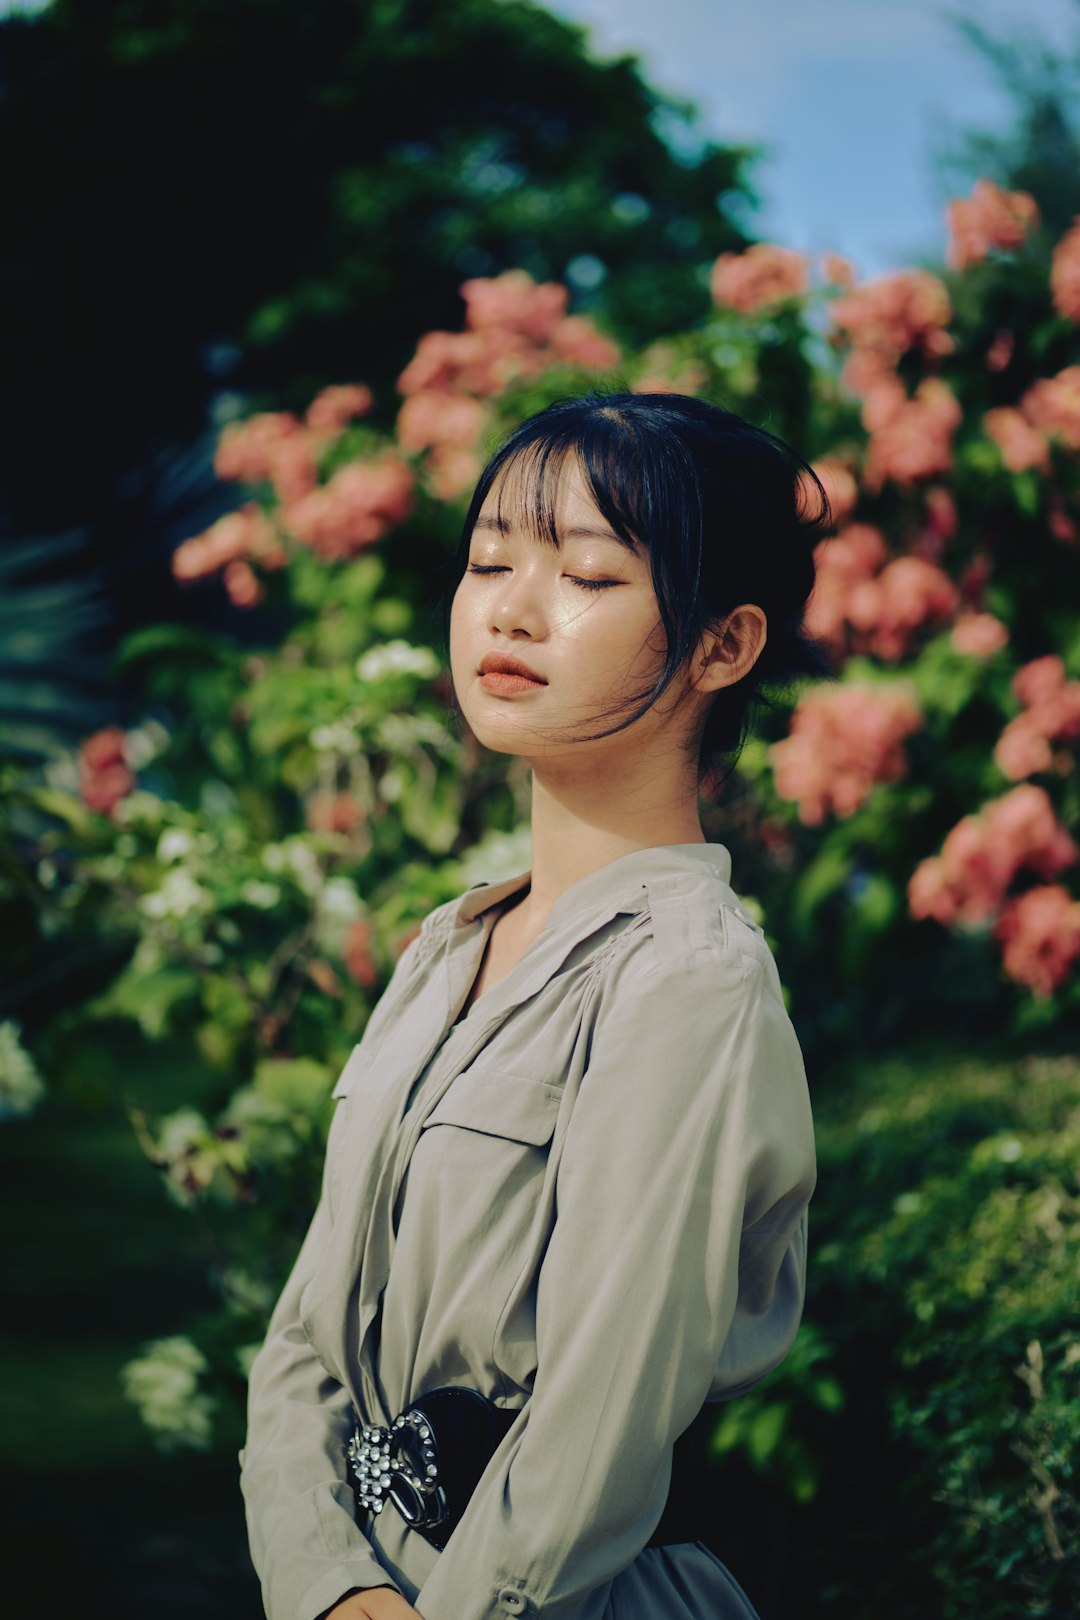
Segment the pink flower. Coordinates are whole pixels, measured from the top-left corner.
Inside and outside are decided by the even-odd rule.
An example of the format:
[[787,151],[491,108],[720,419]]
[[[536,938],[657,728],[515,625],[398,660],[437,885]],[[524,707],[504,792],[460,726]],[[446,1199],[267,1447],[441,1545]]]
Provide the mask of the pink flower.
[[271,525],[262,510],[253,502],[247,502],[238,510],[225,514],[201,534],[185,540],[174,552],[171,565],[174,578],[183,583],[206,578],[222,570],[232,561],[254,557],[265,567],[280,566],[285,559]]
[[428,484],[438,500],[454,501],[475,485],[484,464],[484,457],[475,449],[447,444],[434,447],[427,457],[424,469]]
[[1080,216],[1076,216],[1073,223],[1056,245],[1051,262],[1050,282],[1053,306],[1059,315],[1075,322],[1080,322]]
[[1009,978],[1032,989],[1039,999],[1046,1000],[1064,983],[1080,954],[1080,904],[1061,883],[1032,887],[1011,900],[994,926],[994,935],[1003,947],[1003,967]]
[[908,652],[916,634],[926,627],[939,626],[951,620],[959,605],[959,593],[949,577],[940,567],[917,556],[905,556],[891,560],[874,580],[861,582],[849,595],[847,617],[856,629],[863,633],[867,650],[885,661],[896,662]]
[[556,324],[551,334],[551,344],[556,355],[562,360],[581,369],[607,371],[618,365],[621,359],[621,351],[613,341],[601,333],[586,316],[567,316]]
[[270,479],[275,454],[283,443],[297,435],[306,439],[305,429],[293,412],[257,413],[243,422],[229,424],[221,431],[214,460],[214,467],[217,477],[224,480],[257,483]]
[[319,393],[308,407],[304,417],[309,428],[319,439],[331,439],[338,436],[354,417],[367,415],[372,409],[374,401],[371,389],[362,384],[328,386]]
[[1051,801],[1043,788],[1025,782],[984,807],[978,815],[966,815],[946,836],[939,856],[922,861],[910,878],[907,890],[910,914],[916,918],[932,917],[945,925],[983,925],[1001,909],[1008,888],[1020,870],[1026,868],[1041,877],[1053,877],[1075,862],[1080,851],[1056,818]]
[[710,273],[710,291],[715,304],[745,313],[752,313],[804,294],[809,286],[807,260],[802,254],[772,244],[758,243],[740,253],[724,252],[715,260]]
[[1039,211],[1034,198],[1029,193],[1004,191],[986,178],[975,181],[970,199],[953,199],[947,204],[946,212],[951,238],[947,252],[947,262],[954,268],[961,270],[984,260],[991,250],[1011,250],[1021,245],[1031,228],[1039,221]]
[[1009,630],[1003,622],[988,612],[962,612],[951,627],[950,640],[955,650],[966,655],[986,659],[1009,643]]
[[947,542],[955,537],[958,527],[958,517],[955,499],[951,491],[943,486],[931,486],[925,490],[926,523],[931,532],[943,542]]
[[1046,517],[1048,529],[1062,544],[1076,545],[1080,534],[1073,519],[1068,513],[1058,492],[1052,491],[1048,501]]
[[467,395],[436,390],[426,390],[408,395],[398,415],[397,432],[399,442],[405,450],[419,451],[442,445],[464,448],[473,448],[490,420],[490,408],[481,401]]
[[888,481],[909,486],[923,479],[949,472],[952,464],[952,436],[962,419],[962,410],[956,397],[946,383],[938,378],[926,378],[918,385],[914,397],[905,401],[881,427],[871,432],[864,471],[864,485],[875,493]]
[[223,572],[223,582],[234,605],[244,608],[250,608],[264,597],[265,590],[249,563],[240,559],[235,559],[227,564]]
[[771,745],[768,752],[778,795],[797,802],[799,818],[807,826],[817,826],[830,812],[845,818],[859,808],[875,784],[899,780],[908,768],[901,742],[924,723],[921,713],[907,689],[895,684],[864,687],[852,685],[824,686],[809,693],[797,705],[787,737]]
[[835,652],[846,651],[844,629],[847,619],[847,605],[852,588],[862,581],[871,579],[889,559],[884,537],[878,529],[866,524],[851,524],[834,537],[819,542],[814,551],[815,581],[804,615],[806,627],[812,635],[826,641]]
[[1058,437],[1072,450],[1080,449],[1080,364],[1065,368],[1054,377],[1041,379],[1034,383],[1021,398],[1020,407],[1028,421],[1047,435]]
[[393,455],[351,463],[338,470],[325,484],[285,510],[282,517],[297,540],[310,547],[326,560],[345,560],[384,537],[389,530],[404,521],[412,511],[415,482],[409,467]]
[[373,933],[370,923],[363,919],[357,919],[348,928],[343,952],[344,964],[349,975],[357,984],[372,990],[378,982],[378,970],[372,955]]
[[945,329],[952,316],[952,307],[945,285],[928,271],[906,270],[866,283],[832,304],[829,312],[835,341],[845,341],[889,370],[912,348],[933,359],[950,352],[954,344]]
[[1030,423],[1020,410],[1012,407],[999,407],[987,411],[983,418],[983,428],[988,438],[998,445],[1005,465],[1010,471],[1017,473],[1033,468],[1049,472],[1050,462],[1048,444],[1042,433]]
[[855,271],[849,260],[834,253],[825,253],[822,258],[822,273],[827,284],[837,287],[848,292],[855,286]]
[[78,751],[77,764],[80,800],[91,809],[110,816],[116,805],[135,787],[135,777],[125,761],[125,732],[116,725],[103,728],[85,738]]
[[307,827],[313,831],[347,834],[352,832],[366,820],[365,810],[351,794],[344,792],[321,791],[314,793],[308,801],[305,818]]
[[493,328],[517,333],[531,344],[542,344],[552,341],[554,331],[566,312],[569,294],[566,286],[553,282],[539,284],[523,269],[511,269],[494,278],[474,278],[466,281],[459,290],[467,305],[466,324],[473,331]]
[[1003,371],[1010,364],[1015,348],[1015,336],[1010,330],[1001,330],[996,335],[986,354],[985,361],[987,369],[993,372]]
[[822,541],[814,548],[815,582],[804,613],[806,627],[812,635],[826,641],[836,651],[843,650],[847,603],[852,586],[857,582],[871,578],[887,562],[888,554],[884,538],[879,530],[867,524],[852,524],[833,537]]
[[1071,743],[1080,738],[1080,681],[1066,681],[1063,661],[1057,654],[1050,654],[1032,661],[1020,668],[1012,679],[1012,690],[1024,707],[1022,713],[1009,720],[995,746],[993,758],[1004,775],[1015,781],[1051,769],[1064,773],[1071,770],[1074,762],[1068,750],[1055,755],[1051,744]]

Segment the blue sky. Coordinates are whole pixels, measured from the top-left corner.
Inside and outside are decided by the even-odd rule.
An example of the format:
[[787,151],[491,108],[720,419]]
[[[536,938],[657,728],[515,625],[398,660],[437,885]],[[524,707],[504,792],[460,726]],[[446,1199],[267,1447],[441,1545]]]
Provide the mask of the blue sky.
[[943,205],[948,193],[935,173],[933,158],[949,128],[1001,128],[1007,124],[1007,104],[989,67],[946,23],[947,9],[965,10],[987,27],[999,22],[1044,36],[1051,44],[1080,47],[1080,0],[982,0],[949,8],[935,0],[690,0],[549,0],[549,10],[589,26],[594,52],[601,57],[631,51],[641,54],[649,81],[698,102],[707,131],[718,139],[767,145],[769,152],[754,173],[765,206],[754,219],[755,233],[807,252],[837,251],[852,258],[861,276],[879,274],[944,249]]

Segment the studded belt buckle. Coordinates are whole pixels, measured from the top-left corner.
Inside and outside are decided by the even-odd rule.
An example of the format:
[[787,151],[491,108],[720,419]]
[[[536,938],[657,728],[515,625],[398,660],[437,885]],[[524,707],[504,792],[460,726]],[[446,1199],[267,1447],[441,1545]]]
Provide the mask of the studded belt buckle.
[[438,1446],[432,1427],[422,1411],[409,1406],[387,1426],[357,1423],[345,1449],[357,1481],[357,1494],[360,1505],[378,1515],[388,1500],[393,1502],[407,1523],[414,1528],[427,1529],[440,1525],[448,1518],[448,1502],[440,1477]]

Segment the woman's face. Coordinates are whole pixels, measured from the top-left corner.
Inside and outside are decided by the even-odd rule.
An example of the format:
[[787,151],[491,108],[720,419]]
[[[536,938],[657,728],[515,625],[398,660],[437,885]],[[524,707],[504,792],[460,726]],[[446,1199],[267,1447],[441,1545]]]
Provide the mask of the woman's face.
[[[662,668],[666,644],[645,550],[633,554],[615,535],[593,501],[575,456],[567,455],[559,480],[554,515],[560,550],[534,535],[523,506],[521,458],[506,468],[485,499],[471,537],[468,564],[452,603],[450,649],[453,683],[463,715],[477,738],[490,749],[533,757],[610,755],[639,748],[671,715],[665,698],[643,717],[614,736],[587,743],[571,743],[573,736],[609,729],[633,709],[598,718],[601,712],[651,688]],[[543,682],[515,690],[511,683],[482,675],[480,665],[488,654],[518,659]],[[495,527],[499,503],[504,529]]]

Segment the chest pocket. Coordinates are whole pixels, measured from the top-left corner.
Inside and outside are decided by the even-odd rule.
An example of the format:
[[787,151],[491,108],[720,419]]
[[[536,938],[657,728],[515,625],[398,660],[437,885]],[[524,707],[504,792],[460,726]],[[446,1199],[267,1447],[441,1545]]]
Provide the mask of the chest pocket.
[[561,1086],[512,1073],[500,1068],[467,1069],[455,1079],[424,1121],[422,1131],[445,1124],[488,1135],[539,1146],[546,1144],[553,1134],[562,1094]]

